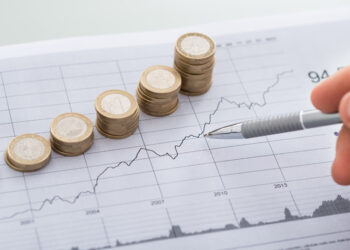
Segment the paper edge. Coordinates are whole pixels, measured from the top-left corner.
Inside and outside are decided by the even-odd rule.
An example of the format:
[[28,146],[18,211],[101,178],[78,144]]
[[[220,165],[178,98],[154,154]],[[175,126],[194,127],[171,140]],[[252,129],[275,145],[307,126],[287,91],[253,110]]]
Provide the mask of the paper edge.
[[[0,59],[55,53],[86,50],[132,46],[171,43],[175,41],[181,34],[192,31],[203,32],[211,36],[249,32],[260,30],[266,30],[292,26],[309,25],[319,23],[346,20],[350,20],[350,7],[310,11],[261,17],[249,18],[237,20],[232,20],[216,22],[205,24],[190,26],[182,28],[154,31],[116,34],[66,38],[54,40],[40,41],[23,44],[0,46]],[[230,27],[230,29],[221,29],[217,27]]]

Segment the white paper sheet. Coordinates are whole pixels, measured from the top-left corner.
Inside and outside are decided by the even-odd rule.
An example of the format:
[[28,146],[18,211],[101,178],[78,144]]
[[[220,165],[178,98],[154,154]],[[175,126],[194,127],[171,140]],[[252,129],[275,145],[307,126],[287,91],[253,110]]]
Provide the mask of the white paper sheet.
[[[309,100],[309,93],[318,81],[349,63],[350,54],[349,11],[343,10],[326,13],[305,13],[301,15],[240,22],[226,22],[195,28],[211,35],[217,43],[216,66],[213,86],[207,94],[196,97],[180,96],[180,105],[175,113],[167,117],[155,118],[141,113],[139,130],[131,137],[121,140],[106,139],[95,131],[96,139],[91,149],[82,156],[64,157],[54,154],[51,163],[40,171],[22,174],[7,167],[1,156],[0,161],[0,245],[2,249],[98,249],[120,247],[134,249],[350,249],[350,188],[335,185],[330,176],[330,170],[338,126],[329,127],[247,140],[206,140],[202,135],[210,129],[237,121],[274,114],[313,108]],[[108,89],[124,89],[134,94],[141,71],[151,65],[159,64],[172,65],[175,38],[185,30],[180,30],[45,42],[1,48],[0,76],[0,150],[2,155],[12,137],[25,133],[37,133],[48,137],[50,121],[60,113],[74,111],[95,119],[94,100],[99,93]],[[239,32],[233,28],[240,24]]]

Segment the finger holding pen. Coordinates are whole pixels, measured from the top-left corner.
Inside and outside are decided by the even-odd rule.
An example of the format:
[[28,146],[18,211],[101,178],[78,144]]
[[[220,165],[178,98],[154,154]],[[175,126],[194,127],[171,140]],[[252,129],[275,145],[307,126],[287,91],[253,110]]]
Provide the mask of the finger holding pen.
[[311,97],[312,102],[316,108],[326,113],[331,113],[339,111],[342,120],[344,124],[340,132],[339,133],[336,148],[336,156],[332,168],[332,174],[333,178],[338,184],[345,185],[350,185],[350,66],[348,66],[338,72],[318,85],[312,92]]

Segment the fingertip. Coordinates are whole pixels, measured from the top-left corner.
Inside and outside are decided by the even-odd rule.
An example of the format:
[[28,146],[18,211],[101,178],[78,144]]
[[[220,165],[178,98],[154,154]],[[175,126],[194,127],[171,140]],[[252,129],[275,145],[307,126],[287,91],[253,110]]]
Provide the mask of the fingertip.
[[345,72],[345,74],[349,74],[350,77],[350,65],[347,65],[341,68],[339,68],[339,70],[335,73],[338,74],[343,74],[341,73]]
[[339,105],[339,112],[342,120],[345,126],[346,125],[349,129],[350,127],[350,92],[346,94],[345,94],[341,100],[340,104]]
[[311,93],[311,101],[314,107],[325,113],[331,113],[336,111],[337,107],[337,102],[331,101],[329,99],[329,79],[326,79],[320,83],[316,86],[314,88]]
[[350,91],[350,68],[349,66],[340,70],[330,77],[325,79],[314,88],[311,94],[311,100],[313,105],[318,109],[325,113],[332,113],[337,111],[341,100],[344,95],[345,94]]
[[337,157],[334,162],[332,168],[332,177],[335,182],[340,185],[350,185],[350,171],[348,164],[350,163],[342,161],[342,158]]
[[336,157],[333,164],[332,169],[332,176],[335,182],[341,185],[350,185],[350,153],[349,155],[350,147],[350,129],[349,129],[345,126],[343,126],[339,133],[339,134],[336,147]]
[[311,94],[311,101],[314,106],[318,109],[322,111],[321,109],[323,105],[322,104],[322,100],[321,98],[322,96],[319,89],[320,89],[318,84],[312,91]]

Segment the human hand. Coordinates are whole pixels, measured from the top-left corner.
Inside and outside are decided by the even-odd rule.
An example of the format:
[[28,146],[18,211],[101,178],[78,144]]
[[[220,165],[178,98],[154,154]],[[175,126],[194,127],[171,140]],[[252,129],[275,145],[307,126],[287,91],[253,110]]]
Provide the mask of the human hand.
[[312,102],[315,107],[325,113],[330,113],[339,112],[344,125],[339,133],[336,148],[336,156],[332,168],[332,176],[336,183],[343,185],[350,185],[350,65],[338,71],[337,73],[321,82],[312,92],[311,97]]

